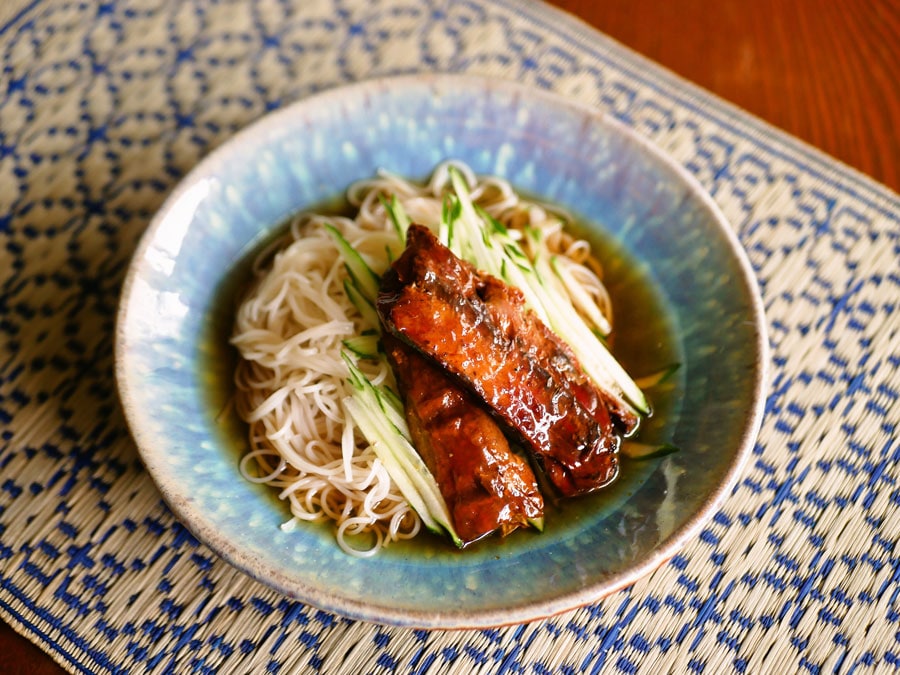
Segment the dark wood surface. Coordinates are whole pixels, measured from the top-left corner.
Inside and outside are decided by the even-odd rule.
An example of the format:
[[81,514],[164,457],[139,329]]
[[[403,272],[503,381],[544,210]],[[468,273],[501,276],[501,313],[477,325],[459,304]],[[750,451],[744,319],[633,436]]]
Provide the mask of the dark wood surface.
[[552,0],[554,4],[583,19],[601,31],[700,86],[797,137],[900,193],[900,1],[886,0]]
[[[618,41],[710,91],[900,192],[900,4],[895,0],[599,0],[556,0],[552,3],[577,16]],[[0,672],[13,675],[61,673],[60,668],[41,650],[0,621]]]

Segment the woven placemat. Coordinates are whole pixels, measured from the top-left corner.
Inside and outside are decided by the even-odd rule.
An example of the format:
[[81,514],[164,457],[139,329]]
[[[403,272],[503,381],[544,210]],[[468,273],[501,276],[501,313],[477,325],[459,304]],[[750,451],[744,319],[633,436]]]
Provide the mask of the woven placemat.
[[[882,187],[689,85],[571,18],[543,4],[513,0],[281,0],[237,1],[175,0],[48,1],[27,3],[0,31],[0,343],[0,615],[73,672],[389,672],[416,673],[773,672],[880,672],[900,666],[900,555],[898,550],[900,378],[900,199]],[[427,70],[479,73],[516,80],[598,106],[646,135],[690,170],[718,201],[746,248],[762,288],[772,347],[772,380],[759,442],[731,497],[692,543],[654,574],[594,605],[544,621],[484,631],[411,631],[347,620],[286,599],[222,563],[173,518],[142,467],[118,406],[112,371],[112,342],[117,296],[130,255],[150,218],[175,183],[211,149],[266,112],[319,90],[374,76]]]

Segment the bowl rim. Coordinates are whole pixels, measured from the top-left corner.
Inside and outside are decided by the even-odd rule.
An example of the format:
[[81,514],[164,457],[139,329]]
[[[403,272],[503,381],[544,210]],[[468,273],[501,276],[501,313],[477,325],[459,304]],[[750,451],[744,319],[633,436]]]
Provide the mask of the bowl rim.
[[[238,569],[288,597],[349,618],[403,627],[429,629],[481,629],[545,619],[593,603],[644,578],[674,556],[689,540],[693,539],[727,498],[748,461],[762,422],[769,371],[769,347],[765,311],[758,282],[746,252],[719,206],[695,176],[647,138],[600,109],[549,91],[528,87],[516,81],[473,75],[431,73],[377,77],[327,88],[262,116],[227,138],[192,167],[173,188],[139,239],[122,285],[116,317],[114,348],[114,375],[126,421],[141,460],[175,517],[212,551]],[[212,169],[260,136],[279,128],[299,107],[328,106],[349,95],[363,99],[386,89],[403,90],[413,87],[503,89],[523,97],[570,109],[576,116],[604,126],[625,137],[683,183],[711,217],[733,256],[749,296],[756,339],[754,347],[756,361],[746,418],[733,457],[720,483],[707,495],[699,509],[646,557],[607,579],[546,600],[527,601],[506,609],[445,612],[423,608],[412,610],[335,596],[292,580],[275,570],[265,577],[248,569],[238,548],[217,536],[212,519],[196,510],[159,475],[153,451],[148,446],[141,416],[131,403],[132,386],[126,369],[127,327],[131,296],[146,252],[175,207],[200,180],[216,175]]]

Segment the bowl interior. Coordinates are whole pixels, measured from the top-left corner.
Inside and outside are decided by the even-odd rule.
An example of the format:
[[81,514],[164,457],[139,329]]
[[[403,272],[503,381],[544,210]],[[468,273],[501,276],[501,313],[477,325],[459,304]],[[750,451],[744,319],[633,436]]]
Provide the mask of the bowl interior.
[[[142,239],[124,287],[117,334],[117,377],[126,415],[145,465],[175,513],[205,543],[239,568],[292,597],[356,618],[423,627],[468,627],[531,620],[591,601],[638,578],[671,555],[718,506],[747,455],[758,426],[766,357],[761,303],[743,253],[713,202],[682,170],[628,130],[590,110],[514,84],[451,76],[417,76],[367,82],[320,94],[264,118],[212,153],[175,190]],[[607,243],[664,309],[665,330],[673,336],[666,355],[681,362],[655,429],[682,449],[664,460],[635,463],[608,496],[570,514],[563,528],[461,553],[439,545],[403,546],[372,559],[350,558],[336,546],[326,528],[308,527],[285,533],[279,527],[288,515],[267,488],[246,483],[238,472],[241,438],[217,417],[228,363],[216,358],[225,345],[232,306],[223,300],[231,272],[292,213],[330,202],[356,180],[372,176],[380,167],[411,178],[424,178],[447,157],[466,161],[476,172],[507,177],[517,189],[558,204],[579,215],[590,237]]]

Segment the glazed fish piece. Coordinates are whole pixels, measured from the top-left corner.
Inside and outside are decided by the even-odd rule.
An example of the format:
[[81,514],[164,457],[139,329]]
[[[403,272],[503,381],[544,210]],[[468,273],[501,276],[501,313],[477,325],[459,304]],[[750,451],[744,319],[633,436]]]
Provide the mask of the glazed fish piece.
[[462,388],[441,369],[412,348],[388,334],[384,334],[383,343],[401,390],[413,443],[434,476],[450,511],[456,532],[466,545],[495,532],[505,536],[517,528],[532,525],[542,528],[544,504],[535,476],[525,459],[513,452],[505,436],[492,417],[468,391]]
[[528,358],[536,360],[559,382],[566,382],[574,396],[606,431],[613,433],[609,426],[611,421],[622,436],[628,436],[636,430],[640,420],[637,414],[614,395],[597,387],[584,372],[571,348],[533,314],[525,310],[523,297],[519,291],[498,279],[487,274],[479,274],[480,284],[479,296],[490,310],[492,316],[504,322],[506,333],[516,337],[517,345],[526,353]]
[[407,248],[383,276],[376,305],[384,328],[428,357],[483,402],[517,436],[558,491],[565,496],[587,493],[609,484],[617,475],[619,435],[613,425],[602,393],[594,390],[569,350],[532,312],[526,310],[520,291],[491,276],[479,273],[473,266],[455,256],[425,227],[414,225],[408,231]]

